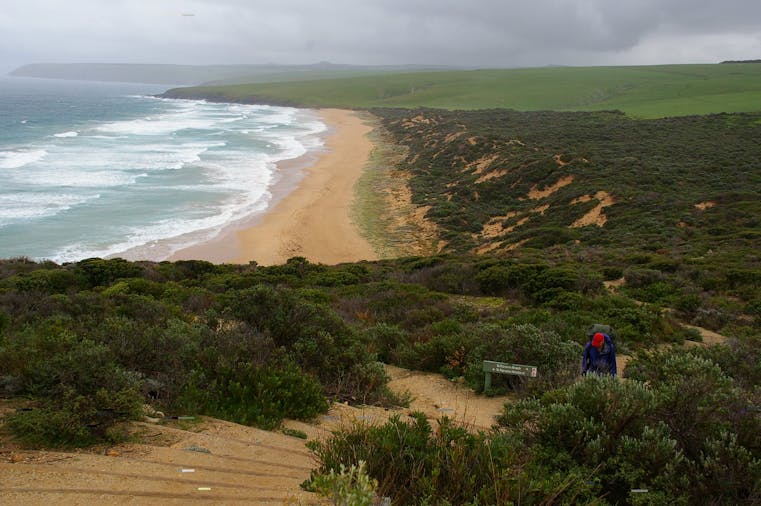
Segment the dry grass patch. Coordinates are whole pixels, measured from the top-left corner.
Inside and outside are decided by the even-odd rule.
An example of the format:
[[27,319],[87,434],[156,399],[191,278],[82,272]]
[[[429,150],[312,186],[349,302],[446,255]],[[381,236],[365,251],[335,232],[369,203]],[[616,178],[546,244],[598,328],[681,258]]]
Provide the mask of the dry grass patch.
[[401,238],[397,247],[404,253],[417,255],[432,254],[440,252],[446,244],[442,244],[439,239],[439,230],[437,225],[426,218],[426,214],[430,210],[431,206],[417,207],[412,203],[412,192],[407,184],[409,176],[400,172],[393,179],[397,183],[392,187],[385,189],[387,208],[390,219],[387,230],[392,236]]

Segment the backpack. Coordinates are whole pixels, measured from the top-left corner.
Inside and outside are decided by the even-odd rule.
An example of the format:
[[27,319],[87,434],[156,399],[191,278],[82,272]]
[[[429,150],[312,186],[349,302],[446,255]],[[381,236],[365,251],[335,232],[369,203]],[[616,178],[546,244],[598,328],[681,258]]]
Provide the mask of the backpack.
[[617,338],[615,331],[612,326],[604,324],[596,323],[587,328],[586,334],[589,340],[591,340],[595,333],[599,332],[608,335],[608,336],[615,346],[616,336]]

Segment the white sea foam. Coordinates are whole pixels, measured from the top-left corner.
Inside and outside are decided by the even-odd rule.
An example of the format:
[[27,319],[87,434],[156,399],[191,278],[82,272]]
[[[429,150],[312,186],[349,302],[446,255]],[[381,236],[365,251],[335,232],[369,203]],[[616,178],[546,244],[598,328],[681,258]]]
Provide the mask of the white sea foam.
[[[30,256],[58,261],[75,261],[86,257],[122,255],[132,258],[165,259],[178,249],[209,239],[229,224],[266,209],[272,199],[272,187],[278,181],[277,162],[298,157],[323,145],[320,134],[327,129],[315,114],[303,110],[243,104],[226,104],[160,99],[138,117],[95,123],[71,124],[71,130],[52,135],[68,140],[49,145],[38,139],[37,143],[0,150],[0,168],[15,169],[0,173],[0,225],[38,222],[45,226],[26,228],[31,231],[56,229],[57,243],[52,242],[49,232],[39,232],[37,239],[38,251],[27,250],[23,245],[17,247]],[[129,203],[123,212],[119,212],[115,202]],[[26,189],[21,192],[4,191],[3,187]],[[3,256],[2,242],[8,239],[0,235],[0,257]],[[68,225],[64,222],[69,215],[77,220]],[[59,227],[72,226],[70,234]],[[55,226],[48,218],[56,215]]]
[[0,151],[0,169],[16,169],[40,161],[47,155],[47,151],[44,149],[18,149],[20,150],[6,151]]
[[212,239],[217,235],[223,226],[252,214],[264,211],[267,207],[272,195],[267,191],[257,202],[241,207],[221,207],[218,213],[201,219],[182,219],[162,220],[151,225],[125,228],[120,235],[122,240],[104,247],[94,243],[81,242],[64,246],[49,259],[60,263],[91,257],[109,257],[118,256],[132,260],[145,259],[164,260],[179,250],[194,244]]
[[99,194],[84,195],[49,192],[26,192],[22,194],[14,193],[0,194],[0,227],[12,223],[37,218],[53,216],[76,206],[98,198]]
[[121,171],[103,170],[60,170],[55,167],[49,167],[44,170],[39,170],[26,176],[26,181],[41,187],[48,186],[53,181],[56,188],[79,188],[83,189],[108,188],[123,186],[131,184],[137,181],[140,177],[145,175],[145,173],[129,173]]
[[212,127],[215,122],[206,119],[187,117],[175,117],[171,118],[162,118],[156,119],[148,118],[110,123],[98,127],[98,131],[121,134],[132,135],[165,135],[187,129],[208,129]]
[[148,116],[140,118],[106,123],[95,128],[101,132],[140,136],[149,135],[164,135],[188,129],[211,129],[218,120],[203,114],[202,104],[198,102],[181,102],[174,105],[172,110],[153,116]]
[[76,137],[80,134],[76,131],[68,131],[66,132],[58,133],[54,134],[54,137],[61,138],[65,138]]
[[128,169],[137,168],[148,170],[178,170],[189,164],[201,161],[201,156],[211,149],[226,147],[226,141],[218,141],[214,142],[208,142],[173,144],[140,144],[122,148],[119,152],[104,153],[105,159],[108,166],[124,170]]

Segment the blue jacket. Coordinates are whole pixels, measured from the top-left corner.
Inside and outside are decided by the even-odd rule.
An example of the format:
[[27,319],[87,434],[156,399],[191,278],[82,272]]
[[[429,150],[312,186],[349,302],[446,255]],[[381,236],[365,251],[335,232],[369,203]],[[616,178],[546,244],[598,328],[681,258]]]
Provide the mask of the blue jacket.
[[615,348],[609,336],[604,334],[604,344],[600,350],[591,344],[591,341],[587,342],[584,349],[582,360],[582,374],[585,375],[589,372],[600,374],[609,374],[616,377],[617,372]]

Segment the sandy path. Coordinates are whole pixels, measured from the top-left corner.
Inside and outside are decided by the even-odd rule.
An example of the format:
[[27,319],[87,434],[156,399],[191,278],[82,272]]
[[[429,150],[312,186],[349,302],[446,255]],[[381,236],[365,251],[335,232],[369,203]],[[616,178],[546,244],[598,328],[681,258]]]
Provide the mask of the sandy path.
[[[184,430],[173,422],[169,424],[135,423],[134,428],[140,444],[125,444],[90,452],[49,452],[20,450],[7,443],[0,448],[0,504],[29,505],[49,504],[62,505],[120,504],[139,505],[210,504],[318,504],[318,497],[300,489],[299,485],[308,478],[315,462],[302,439],[204,417],[202,423]],[[404,420],[413,411],[421,411],[433,420],[446,416],[474,430],[490,428],[507,397],[477,397],[472,391],[437,374],[414,372],[391,366],[386,367],[391,378],[390,387],[397,392],[409,391],[414,398],[409,409],[388,409],[335,404],[314,423],[286,421],[284,426],[301,430],[311,439],[328,437],[331,430],[355,423],[381,424],[397,413]]]
[[504,403],[508,401],[510,397],[504,396],[487,397],[477,395],[471,390],[449,380],[439,374],[415,372],[392,366],[385,367],[391,378],[389,386],[393,391],[401,392],[408,391],[414,396],[410,404],[410,411],[420,411],[426,414],[428,418],[434,419],[446,416],[467,427],[477,430],[486,430],[496,423],[496,416],[501,414]]
[[186,502],[212,504],[283,504],[290,500],[307,504],[315,502],[313,496],[299,489],[299,484],[309,476],[312,462],[303,440],[208,418],[199,428],[203,431],[198,433],[161,425],[135,424],[135,428],[143,433],[141,444],[123,444],[98,453],[32,452],[22,451],[4,452],[0,462],[1,491],[0,503],[24,505],[53,504],[74,505],[83,504],[182,504]]

